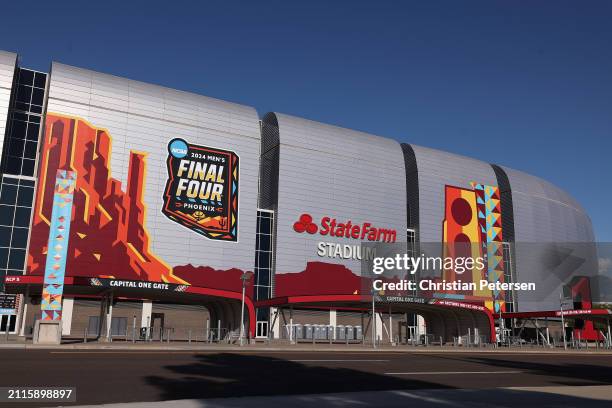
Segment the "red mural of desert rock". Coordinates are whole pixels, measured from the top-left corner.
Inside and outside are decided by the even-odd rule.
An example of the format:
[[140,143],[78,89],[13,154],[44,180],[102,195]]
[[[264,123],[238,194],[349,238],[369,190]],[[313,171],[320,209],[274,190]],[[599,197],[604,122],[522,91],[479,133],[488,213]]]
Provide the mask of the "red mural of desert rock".
[[[216,289],[227,290],[237,292],[242,291],[242,282],[241,277],[244,271],[234,268],[227,270],[216,270],[208,266],[195,266],[188,264],[174,267],[174,274],[178,277],[189,282],[198,282],[198,286]],[[245,295],[252,298],[253,296],[253,279],[251,278],[246,285]]]
[[[234,280],[240,285],[240,279],[234,277],[238,270],[223,271],[189,266],[178,267],[181,277],[175,275],[174,270],[150,250],[150,238],[145,226],[145,208],[143,197],[146,184],[146,153],[131,151],[129,155],[129,164],[126,189],[122,191],[122,182],[111,177],[110,163],[112,139],[107,131],[93,126],[82,119],[49,113],[46,119],[44,143],[41,154],[41,166],[34,213],[28,267],[28,274],[44,275],[51,212],[55,179],[51,176],[59,169],[76,171],[77,175],[69,242],[69,254],[66,267],[67,276],[106,277],[198,285],[211,281],[210,273],[217,289],[241,290],[235,287]],[[186,273],[191,269],[199,273]]]
[[304,295],[327,295],[350,294],[360,294],[364,286],[360,277],[343,265],[323,262],[308,262],[305,270],[297,273],[284,273],[276,274],[275,279],[275,295],[279,297],[285,296]]

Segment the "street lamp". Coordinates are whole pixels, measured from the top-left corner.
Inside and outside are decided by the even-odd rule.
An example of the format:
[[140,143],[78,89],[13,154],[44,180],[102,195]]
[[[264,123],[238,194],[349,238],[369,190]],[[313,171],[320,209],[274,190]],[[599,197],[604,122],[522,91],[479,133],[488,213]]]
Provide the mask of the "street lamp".
[[562,328],[562,333],[564,345],[564,349],[567,350],[567,343],[565,331],[565,322],[564,318],[563,301],[564,300],[563,295],[563,288],[560,293],[560,312]]
[[244,346],[244,316],[245,296],[245,292],[247,284],[250,280],[253,275],[253,272],[245,272],[241,275],[242,285],[242,297],[241,310],[240,333],[240,346]]
[[502,315],[502,304],[500,299],[495,299],[495,295],[493,295],[494,299],[497,304],[499,316],[499,329],[500,337],[499,335],[500,346],[504,343],[505,339],[505,327]]
[[375,299],[376,291],[373,287],[372,290],[372,319],[371,323],[372,331],[372,340],[373,348],[377,348],[376,341],[377,341],[376,334],[376,316]]

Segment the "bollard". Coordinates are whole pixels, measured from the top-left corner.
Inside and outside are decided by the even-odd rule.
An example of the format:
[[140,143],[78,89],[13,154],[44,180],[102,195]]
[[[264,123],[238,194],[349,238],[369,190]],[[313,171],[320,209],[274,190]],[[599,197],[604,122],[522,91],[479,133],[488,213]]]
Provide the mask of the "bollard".
[[191,341],[192,332],[190,328],[188,331],[188,342],[190,345]]
[[169,327],[167,330],[167,343],[171,343],[170,342],[171,329]]
[[6,329],[5,340],[8,344],[9,340],[9,334],[10,332],[9,323],[7,320]]
[[87,343],[88,332],[88,328],[85,328],[84,335],[84,343]]
[[443,340],[441,335],[440,337],[440,347],[444,346],[443,345]]

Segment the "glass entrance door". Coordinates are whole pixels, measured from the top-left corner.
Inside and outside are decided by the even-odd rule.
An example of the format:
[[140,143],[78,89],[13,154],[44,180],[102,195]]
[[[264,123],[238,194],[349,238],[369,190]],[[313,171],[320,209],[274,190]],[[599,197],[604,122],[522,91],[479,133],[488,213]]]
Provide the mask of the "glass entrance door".
[[256,324],[256,338],[266,338],[268,335],[268,321],[258,321]]

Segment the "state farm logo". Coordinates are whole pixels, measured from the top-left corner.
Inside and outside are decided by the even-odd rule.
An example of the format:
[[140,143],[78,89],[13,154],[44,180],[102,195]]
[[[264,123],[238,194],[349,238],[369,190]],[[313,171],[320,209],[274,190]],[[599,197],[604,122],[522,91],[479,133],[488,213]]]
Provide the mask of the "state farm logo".
[[320,221],[319,226],[313,222],[313,217],[309,214],[305,213],[300,216],[298,221],[293,224],[294,231],[301,233],[306,232],[310,234],[316,234],[318,231],[320,235],[327,236],[371,241],[392,242],[396,242],[396,230],[383,228],[374,227],[371,223],[367,222],[360,224],[354,223],[350,220],[339,222],[334,218],[324,216]]
[[297,222],[294,223],[293,228],[296,232],[300,233],[307,232],[310,234],[315,234],[318,230],[317,225],[313,223],[312,216],[308,214],[302,214]]

